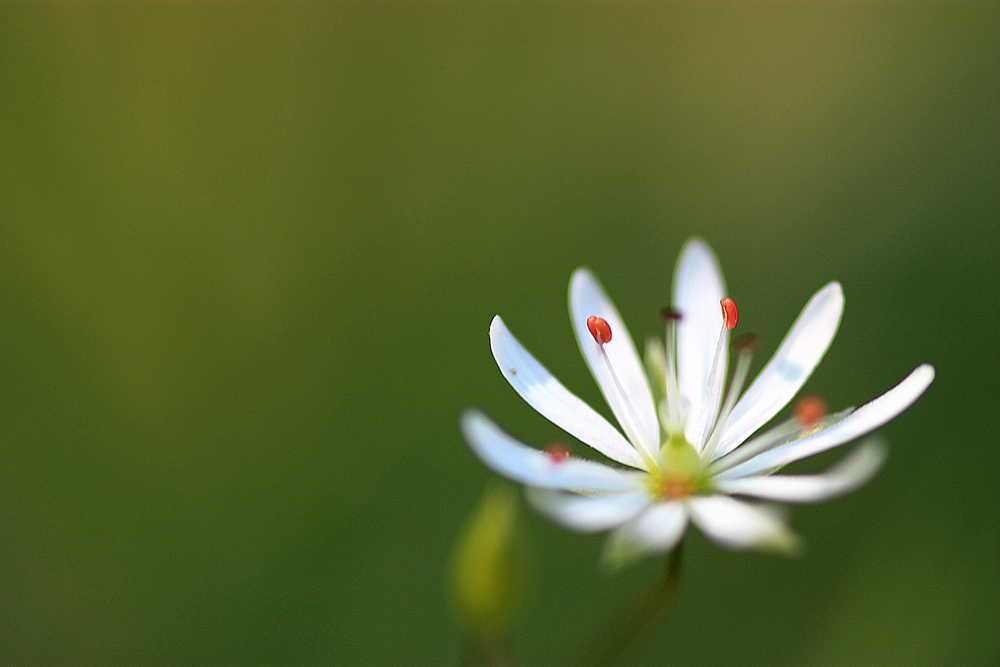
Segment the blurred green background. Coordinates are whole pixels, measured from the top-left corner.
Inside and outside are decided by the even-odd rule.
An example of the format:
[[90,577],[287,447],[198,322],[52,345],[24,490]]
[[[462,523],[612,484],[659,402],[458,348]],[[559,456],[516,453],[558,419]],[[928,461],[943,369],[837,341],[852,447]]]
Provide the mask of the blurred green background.
[[[567,386],[608,415],[573,340],[565,307],[569,273],[581,264],[596,270],[637,337],[658,333],[676,253],[689,235],[701,235],[716,249],[742,316],[739,328],[763,335],[760,368],[812,292],[831,279],[842,281],[848,302],[839,335],[807,387],[837,409],[870,400],[924,361],[937,365],[938,380],[912,409],[881,431],[894,447],[886,470],[866,488],[841,500],[793,509],[792,522],[808,548],[800,559],[726,552],[692,535],[677,599],[668,617],[636,657],[639,664],[895,665],[994,664],[1000,655],[1000,449],[997,442],[1000,221],[1000,3],[730,3],[473,3],[0,7],[0,661],[10,664],[450,664],[460,645],[442,584],[451,543],[491,476],[460,441],[456,418],[467,405],[482,405],[516,436],[540,445],[560,435],[507,387],[490,356],[486,329],[496,313]],[[649,561],[609,579],[597,571],[601,537],[570,534],[524,511],[536,585],[514,630],[515,656],[537,666],[565,656],[617,607],[656,579],[661,563]]]

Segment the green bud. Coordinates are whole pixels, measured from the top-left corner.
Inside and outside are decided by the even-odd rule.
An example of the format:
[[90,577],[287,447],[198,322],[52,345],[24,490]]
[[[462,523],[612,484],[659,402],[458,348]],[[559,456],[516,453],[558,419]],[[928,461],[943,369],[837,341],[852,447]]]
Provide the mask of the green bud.
[[463,528],[455,545],[450,570],[450,592],[459,620],[469,634],[476,637],[496,637],[504,633],[511,620],[522,593],[524,572],[518,536],[516,491],[510,487],[495,484],[487,487],[478,506]]

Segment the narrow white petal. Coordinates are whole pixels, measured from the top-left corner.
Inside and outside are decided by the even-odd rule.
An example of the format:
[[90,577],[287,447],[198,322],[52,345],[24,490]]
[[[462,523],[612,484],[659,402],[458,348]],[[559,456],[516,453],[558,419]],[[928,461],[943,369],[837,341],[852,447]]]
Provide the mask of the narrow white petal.
[[[651,393],[641,362],[629,332],[614,306],[594,276],[587,269],[578,269],[572,276],[569,296],[572,325],[582,352],[588,365],[608,403],[626,434],[636,447],[643,447],[650,457],[654,457],[659,448],[659,426]],[[599,345],[594,339],[587,326],[589,316],[602,317],[610,326],[613,338],[603,347],[624,392],[624,398],[618,390]]]
[[490,332],[491,348],[502,374],[522,398],[537,411],[559,427],[606,456],[618,462],[637,468],[645,470],[646,466],[637,451],[608,421],[567,389],[532,356],[507,329],[500,317],[496,316],[491,323]]
[[599,532],[620,526],[634,517],[650,504],[651,500],[649,493],[644,490],[604,496],[584,496],[564,493],[548,489],[528,488],[525,493],[530,504],[541,513],[567,528],[581,532]]
[[[767,429],[744,443],[726,455],[715,460],[708,468],[709,474],[714,475],[747,461],[763,452],[788,442],[802,435],[802,429],[795,418],[789,418]],[[838,414],[842,418],[853,411],[853,407]],[[837,419],[836,414],[826,419]]]
[[634,537],[652,552],[665,552],[674,547],[683,534],[687,523],[687,510],[683,502],[677,501],[656,503],[636,519],[633,523]]
[[815,433],[768,450],[747,461],[719,473],[716,479],[727,479],[752,475],[775,470],[793,462],[827,450],[854,439],[885,424],[905,410],[923,393],[933,380],[935,372],[932,366],[925,364],[918,367],[905,379],[894,388],[858,409],[845,418]]
[[603,561],[611,570],[616,570],[645,555],[652,553],[663,553],[673,548],[683,538],[688,520],[688,510],[685,504],[679,501],[655,503],[643,512],[637,518],[615,530],[609,537],[604,548]]
[[[725,295],[725,285],[716,257],[708,246],[699,239],[690,239],[683,248],[675,270],[673,285],[673,307],[682,315],[678,325],[678,379],[682,405],[686,407],[685,436],[689,442],[696,443],[702,438],[700,426],[715,418],[721,399],[721,392],[712,405],[705,405],[706,387],[722,328],[721,300]],[[728,358],[728,350],[723,349],[719,364],[720,372],[724,376]]]
[[754,548],[787,552],[794,551],[797,545],[797,538],[775,513],[762,506],[754,505],[722,495],[696,496],[690,498],[689,502],[692,519],[709,538],[727,548],[738,549]]
[[887,457],[887,447],[875,437],[864,443],[823,474],[754,476],[717,481],[719,492],[752,496],[775,501],[804,503],[821,501],[850,492],[866,483],[880,470]]
[[794,397],[819,362],[831,343],[838,327],[843,310],[844,299],[840,283],[833,282],[818,291],[807,304],[772,358],[737,403],[727,421],[716,455],[718,457],[728,453],[773,417]]
[[582,492],[605,492],[632,491],[642,488],[642,482],[633,474],[599,463],[571,457],[563,460],[555,460],[545,453],[521,443],[504,432],[479,410],[467,410],[462,416],[460,424],[463,433],[473,451],[485,464],[496,472],[515,481],[532,486]]

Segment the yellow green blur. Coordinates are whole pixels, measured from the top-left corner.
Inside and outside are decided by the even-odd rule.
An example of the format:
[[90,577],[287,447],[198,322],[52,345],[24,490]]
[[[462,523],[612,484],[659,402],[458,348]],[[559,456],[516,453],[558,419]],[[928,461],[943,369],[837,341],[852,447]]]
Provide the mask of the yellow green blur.
[[510,487],[503,485],[490,485],[485,491],[478,505],[463,528],[455,545],[449,575],[449,587],[456,614],[466,631],[477,637],[498,636],[506,630],[521,597],[523,587],[524,569],[519,550],[517,531],[517,492]]

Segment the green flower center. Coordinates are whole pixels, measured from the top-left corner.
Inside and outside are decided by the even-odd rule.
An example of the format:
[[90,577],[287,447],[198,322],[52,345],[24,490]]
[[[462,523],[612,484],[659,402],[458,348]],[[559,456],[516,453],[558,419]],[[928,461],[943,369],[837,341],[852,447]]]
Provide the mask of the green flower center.
[[693,446],[679,432],[670,435],[660,448],[658,466],[651,473],[651,493],[656,500],[673,500],[682,499],[694,494],[707,491],[708,479],[702,460]]

